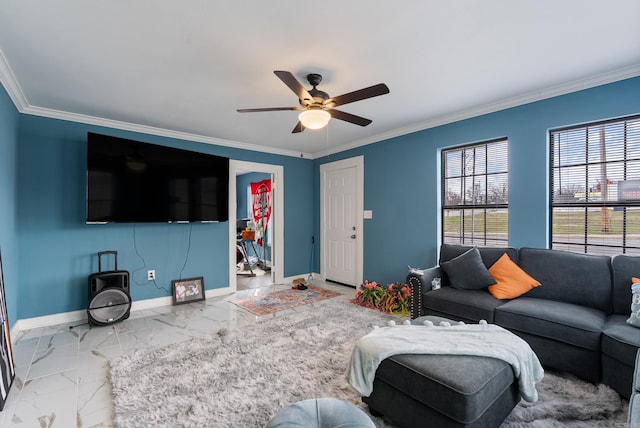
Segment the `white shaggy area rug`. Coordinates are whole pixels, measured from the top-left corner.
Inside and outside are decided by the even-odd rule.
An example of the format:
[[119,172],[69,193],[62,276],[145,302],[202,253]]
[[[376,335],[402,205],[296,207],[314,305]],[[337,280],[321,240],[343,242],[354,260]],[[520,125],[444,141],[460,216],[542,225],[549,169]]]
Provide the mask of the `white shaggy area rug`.
[[[377,325],[382,325],[392,317],[333,298],[314,304],[312,310],[279,317],[270,317],[238,330],[221,330],[211,337],[191,340],[183,343],[140,352],[114,359],[110,364],[110,377],[114,398],[115,422],[118,427],[264,427],[270,418],[282,408],[296,401],[318,397],[334,397],[351,402],[366,410],[358,395],[345,380],[344,373],[355,341]],[[579,380],[547,374],[538,387],[540,398],[536,404],[521,402],[504,423],[503,428],[530,427],[623,427],[626,419],[626,404],[610,387],[594,386]],[[379,418],[372,417],[377,427],[392,427]]]

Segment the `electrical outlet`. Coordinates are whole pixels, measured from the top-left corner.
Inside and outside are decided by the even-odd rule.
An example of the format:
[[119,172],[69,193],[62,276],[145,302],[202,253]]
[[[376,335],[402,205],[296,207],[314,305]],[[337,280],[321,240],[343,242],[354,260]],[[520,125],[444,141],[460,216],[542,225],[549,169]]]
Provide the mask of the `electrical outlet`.
[[155,270],[148,270],[148,276],[147,276],[149,281],[155,280],[156,278]]

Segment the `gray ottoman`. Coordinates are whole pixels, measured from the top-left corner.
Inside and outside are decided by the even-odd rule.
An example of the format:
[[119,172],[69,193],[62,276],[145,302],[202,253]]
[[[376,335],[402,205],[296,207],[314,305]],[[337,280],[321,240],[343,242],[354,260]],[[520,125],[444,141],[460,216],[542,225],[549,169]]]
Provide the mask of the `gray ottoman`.
[[[412,428],[420,426],[431,426],[440,428],[453,427],[498,427],[521,399],[517,380],[510,365],[502,360],[478,356],[444,355],[412,355],[407,354],[393,356],[383,360],[376,372],[372,395],[362,398],[374,415],[387,417],[392,423],[401,428]],[[445,318],[428,316],[415,319],[413,323],[420,324],[427,318],[436,324]]]
[[332,398],[316,398],[302,401],[289,405],[276,414],[267,424],[265,428],[375,428],[375,426],[367,414],[353,404],[340,400]]

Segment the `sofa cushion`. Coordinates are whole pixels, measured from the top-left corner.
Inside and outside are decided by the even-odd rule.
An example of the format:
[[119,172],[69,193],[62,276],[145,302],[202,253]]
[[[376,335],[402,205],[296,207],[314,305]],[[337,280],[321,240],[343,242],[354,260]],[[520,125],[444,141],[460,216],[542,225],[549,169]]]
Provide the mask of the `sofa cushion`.
[[610,315],[603,329],[602,346],[602,353],[607,355],[617,360],[630,367],[634,367],[637,352],[640,347],[640,332],[635,328],[626,323],[627,315]]
[[523,332],[558,341],[590,350],[600,350],[601,333],[606,323],[606,314],[600,310],[568,303],[542,300],[524,296],[505,303],[496,308],[495,315],[495,323],[510,330]]
[[629,317],[626,322],[630,325],[635,327],[640,328],[640,279],[634,277],[632,287],[631,285],[632,293],[631,312]]
[[441,263],[440,267],[444,270],[448,277],[451,286],[455,288],[470,290],[479,289],[484,289],[490,285],[495,284],[495,280],[489,273],[483,262],[478,249],[474,247],[466,252],[446,262]]
[[584,306],[597,309],[608,314],[612,312],[612,274],[610,257],[574,253],[562,251],[545,249],[522,248],[518,265],[531,276],[539,281],[542,285],[529,291],[526,297],[533,297]]
[[637,393],[631,397],[629,404],[629,408],[628,427],[631,428],[636,428],[640,427],[640,393]]
[[639,350],[636,357],[632,394],[629,403],[628,424],[629,428],[635,428],[640,427],[640,350]]
[[508,254],[506,253],[500,257],[500,259],[489,268],[489,272],[496,281],[496,284],[489,286],[488,291],[495,297],[499,299],[512,299],[518,297],[527,292],[531,289],[540,286],[540,282],[531,277],[509,258]]
[[491,323],[494,321],[494,309],[505,302],[491,296],[486,290],[461,290],[450,287],[442,287],[441,289],[425,292],[422,298],[425,315],[434,312],[453,319],[457,321],[477,322],[483,319]]
[[639,349],[636,355],[635,368],[634,372],[633,389],[636,392],[640,392],[640,349]]
[[[494,264],[503,254],[507,253],[511,259],[516,263],[518,263],[518,250],[510,247],[477,247],[484,264],[488,268]],[[474,247],[471,246],[459,245],[453,244],[442,244],[440,250],[439,264],[450,260],[466,252]]]
[[618,255],[612,258],[613,286],[613,313],[618,314],[630,314],[630,305],[632,297],[631,286],[633,277],[640,277],[640,257],[629,256],[625,255]]

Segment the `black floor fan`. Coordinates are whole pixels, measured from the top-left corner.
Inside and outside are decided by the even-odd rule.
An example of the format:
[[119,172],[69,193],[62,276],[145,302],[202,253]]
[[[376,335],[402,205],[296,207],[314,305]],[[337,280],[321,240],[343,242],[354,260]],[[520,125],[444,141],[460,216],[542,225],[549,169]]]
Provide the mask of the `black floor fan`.
[[[87,310],[89,324],[103,326],[112,324],[129,318],[132,303],[129,290],[129,272],[124,270],[120,271],[117,268],[117,251],[104,251],[98,253],[98,268],[99,272],[89,275],[89,304]],[[114,256],[114,270],[110,271],[102,271],[101,262],[102,255],[111,254]]]

